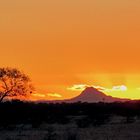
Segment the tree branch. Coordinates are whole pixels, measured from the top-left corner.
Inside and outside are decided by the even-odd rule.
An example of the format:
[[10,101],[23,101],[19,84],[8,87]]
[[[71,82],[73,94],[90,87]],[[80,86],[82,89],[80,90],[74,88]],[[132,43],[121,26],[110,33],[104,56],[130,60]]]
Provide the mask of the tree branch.
[[4,84],[7,91],[8,91],[8,87],[7,84],[3,78],[2,79],[2,80]]
[[8,97],[8,93],[10,92],[10,90],[6,92],[5,92],[1,98],[0,99],[0,104],[7,95]]

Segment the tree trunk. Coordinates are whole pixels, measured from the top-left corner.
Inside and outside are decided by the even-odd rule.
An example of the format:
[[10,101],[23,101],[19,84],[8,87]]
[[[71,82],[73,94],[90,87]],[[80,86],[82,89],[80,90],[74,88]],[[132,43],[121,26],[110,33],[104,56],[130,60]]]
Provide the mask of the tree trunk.
[[5,92],[4,94],[0,99],[0,104],[3,100],[7,95],[10,91]]
[[6,96],[7,95],[3,95],[0,99],[0,104]]

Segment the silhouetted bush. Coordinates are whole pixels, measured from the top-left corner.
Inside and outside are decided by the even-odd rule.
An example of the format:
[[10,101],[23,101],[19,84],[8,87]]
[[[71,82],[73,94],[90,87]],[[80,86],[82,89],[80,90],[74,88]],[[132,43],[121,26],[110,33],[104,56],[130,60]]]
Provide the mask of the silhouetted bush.
[[47,129],[47,133],[48,132],[44,138],[44,140],[56,140],[57,138],[56,139],[57,135],[55,132],[55,131],[52,127],[48,127]]
[[80,128],[86,128],[90,126],[92,122],[90,118],[88,117],[83,117],[85,118],[78,119],[76,122],[77,126]]
[[140,101],[135,102],[115,103],[73,103],[69,104],[65,103],[60,104],[60,103],[53,104],[41,103],[24,102],[18,101],[16,99],[16,101],[0,103],[0,126],[6,127],[10,125],[23,124],[32,124],[32,127],[35,128],[39,127],[42,123],[52,124],[55,123],[62,124],[66,124],[70,122],[72,118],[68,116],[72,116],[75,117],[82,116],[86,116],[84,117],[76,120],[76,124],[80,127],[82,128],[87,127],[90,125],[97,126],[99,126],[106,123],[110,121],[110,116],[115,115],[126,117],[127,123],[134,121],[134,116],[140,116]]
[[77,133],[76,132],[74,133],[68,133],[68,139],[66,140],[77,140]]

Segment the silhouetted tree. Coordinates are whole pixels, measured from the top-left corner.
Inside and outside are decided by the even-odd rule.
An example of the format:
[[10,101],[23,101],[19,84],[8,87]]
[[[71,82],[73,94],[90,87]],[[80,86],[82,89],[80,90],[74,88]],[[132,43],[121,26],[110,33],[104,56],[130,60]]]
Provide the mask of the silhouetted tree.
[[32,93],[33,89],[33,86],[32,86],[30,78],[26,75],[17,69],[15,68],[0,68],[0,102],[2,102],[4,98],[8,97],[25,96],[26,96]]

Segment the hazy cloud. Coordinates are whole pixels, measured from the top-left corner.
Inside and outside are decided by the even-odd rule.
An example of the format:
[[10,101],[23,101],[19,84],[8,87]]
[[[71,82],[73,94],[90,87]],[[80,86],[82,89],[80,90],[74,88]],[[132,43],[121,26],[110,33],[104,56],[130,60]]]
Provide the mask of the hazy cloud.
[[48,96],[50,97],[54,97],[61,98],[63,96],[57,93],[49,93],[45,94],[37,93],[33,93],[35,94],[31,94],[33,95],[31,96],[44,98]]
[[46,97],[46,95],[37,93],[31,95],[34,95],[32,96],[41,97]]
[[67,88],[67,90],[76,91],[82,91],[86,89],[88,87],[93,87],[100,91],[106,92],[119,91],[125,91],[129,88],[126,87],[128,86],[122,85],[113,86],[112,88],[107,88],[100,86],[91,85],[83,84],[75,84],[77,85],[73,85],[72,87]]
[[117,91],[127,91],[128,90],[127,86],[123,85],[118,85],[120,86],[114,86],[110,89],[106,89],[104,90],[108,92]]
[[48,93],[47,96],[60,98],[63,96],[57,93]]

